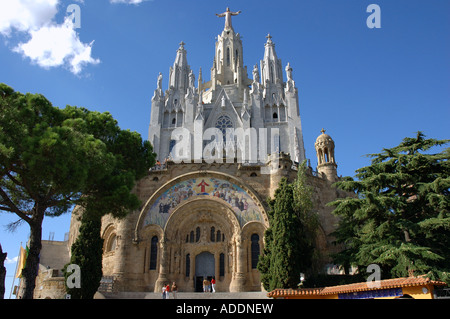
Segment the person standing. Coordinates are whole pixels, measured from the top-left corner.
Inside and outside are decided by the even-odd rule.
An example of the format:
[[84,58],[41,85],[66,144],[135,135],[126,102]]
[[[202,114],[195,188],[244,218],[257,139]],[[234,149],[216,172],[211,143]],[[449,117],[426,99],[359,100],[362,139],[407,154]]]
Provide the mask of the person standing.
[[207,287],[207,281],[206,277],[204,277],[203,284],[203,291],[205,294]]
[[166,299],[166,285],[163,285],[162,288],[162,299]]
[[178,290],[177,286],[175,282],[174,281],[171,288],[172,288],[173,299],[177,299],[177,294]]
[[170,288],[169,283],[167,283],[166,288],[166,299],[170,299]]
[[211,280],[211,283],[212,293],[215,293],[215,286],[216,282],[214,276]]

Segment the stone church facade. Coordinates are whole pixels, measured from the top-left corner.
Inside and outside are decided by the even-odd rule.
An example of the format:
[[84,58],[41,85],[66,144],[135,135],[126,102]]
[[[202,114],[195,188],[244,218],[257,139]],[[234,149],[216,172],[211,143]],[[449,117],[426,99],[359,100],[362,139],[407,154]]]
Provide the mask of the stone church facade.
[[[204,82],[201,68],[197,80],[188,63],[185,44],[181,42],[169,74],[168,89],[163,92],[161,72],[152,98],[149,138],[157,155],[158,163],[134,188],[143,206],[120,221],[107,215],[102,219],[103,257],[103,275],[114,282],[114,292],[160,292],[163,284],[176,282],[180,291],[200,291],[203,278],[216,279],[216,292],[261,291],[260,274],[256,266],[264,247],[264,232],[269,226],[267,198],[273,196],[281,179],[285,176],[290,182],[296,178],[298,165],[306,159],[299,109],[298,91],[292,76],[292,66],[288,63],[284,68],[286,79],[271,36],[267,36],[262,60],[252,68],[250,79],[245,65],[241,37],[235,32],[231,23],[231,16],[239,14],[228,10],[218,17],[225,17],[225,28],[217,37],[210,81]],[[334,199],[349,195],[333,188],[331,184],[338,180],[334,151],[334,141],[323,130],[315,142],[318,164],[317,171],[308,170],[308,182],[314,189],[313,200],[321,222],[316,240],[321,258],[319,262],[324,272],[330,262],[329,253],[336,251],[331,234],[336,227],[337,219],[326,204]],[[74,211],[67,244],[69,248],[78,235],[77,207]]]

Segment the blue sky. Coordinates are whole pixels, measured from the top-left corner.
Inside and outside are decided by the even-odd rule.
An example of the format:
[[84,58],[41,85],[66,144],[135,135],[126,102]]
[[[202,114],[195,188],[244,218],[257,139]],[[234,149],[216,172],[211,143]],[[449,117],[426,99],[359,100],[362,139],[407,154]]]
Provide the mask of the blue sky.
[[[56,106],[75,105],[113,114],[122,128],[138,131],[146,140],[150,114],[150,102],[159,72],[164,73],[163,88],[167,88],[169,68],[173,63],[180,42],[184,40],[189,63],[197,78],[199,67],[203,69],[203,80],[209,81],[209,71],[213,62],[215,38],[223,29],[224,19],[215,17],[229,6],[232,11],[242,10],[242,14],[233,18],[233,28],[243,36],[244,62],[249,70],[263,58],[266,35],[271,34],[283,66],[290,62],[298,89],[306,154],[314,168],[317,164],[314,142],[323,127],[336,143],[335,155],[340,175],[353,176],[356,169],[368,165],[369,161],[364,155],[398,145],[405,136],[412,136],[420,129],[430,138],[449,139],[450,99],[450,2],[445,0],[325,0],[305,1],[231,0],[227,1],[185,0],[122,1],[118,0],[0,0],[0,81],[21,92],[42,93]],[[12,259],[18,255],[20,242],[27,242],[28,227],[25,223],[14,233],[5,232],[4,226],[15,218],[0,212],[0,241],[10,260],[7,265],[8,276],[13,274],[15,266]],[[60,218],[44,220],[43,239],[48,239],[49,232],[55,232],[55,240],[62,240],[71,220],[68,214]],[[367,5],[377,3],[381,10],[381,29],[371,29],[366,26]],[[81,28],[74,29],[65,10],[72,4],[80,6]],[[6,298],[13,278],[8,277]]]

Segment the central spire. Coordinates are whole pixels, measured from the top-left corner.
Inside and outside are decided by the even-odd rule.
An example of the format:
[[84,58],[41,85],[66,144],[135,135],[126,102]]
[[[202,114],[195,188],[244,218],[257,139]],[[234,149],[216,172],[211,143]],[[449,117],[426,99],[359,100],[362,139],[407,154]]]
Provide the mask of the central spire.
[[216,16],[221,17],[225,17],[225,26],[224,30],[229,31],[229,30],[233,30],[231,16],[235,16],[240,14],[241,12],[242,11],[235,12],[231,12],[229,8],[230,7],[227,7],[225,12],[224,12],[220,14],[216,14]]

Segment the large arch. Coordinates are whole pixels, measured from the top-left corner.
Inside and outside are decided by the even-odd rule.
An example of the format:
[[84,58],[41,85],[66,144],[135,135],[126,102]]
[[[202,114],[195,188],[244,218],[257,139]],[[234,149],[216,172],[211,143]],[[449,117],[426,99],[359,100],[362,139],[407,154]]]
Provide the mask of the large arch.
[[[186,291],[199,291],[204,275],[207,275],[209,280],[213,275],[216,279],[218,291],[229,291],[233,276],[233,266],[236,262],[237,255],[234,248],[236,240],[240,238],[241,228],[237,217],[234,213],[231,206],[218,199],[203,195],[191,199],[179,205],[169,218],[164,231],[165,251],[167,255],[165,259],[166,263],[164,267],[165,273],[161,282],[169,278],[176,281],[180,289]],[[205,260],[197,257],[207,252],[214,260],[214,271],[199,275],[198,270],[203,269],[205,265],[199,265],[198,262],[205,262]],[[214,236],[211,235],[214,230]]]
[[[249,221],[258,220],[267,228],[269,225],[268,217],[262,201],[254,190],[237,178],[228,174],[211,171],[198,171],[185,174],[171,180],[159,188],[148,200],[141,210],[135,229],[134,240],[138,243],[141,239],[141,231],[149,225],[159,225],[161,229],[165,229],[168,220],[179,205],[189,201],[194,197],[205,198],[204,196],[221,201],[225,205],[227,204],[226,200],[217,196],[217,188],[222,186],[227,183],[240,195],[242,199],[246,199],[248,206],[252,208],[252,211],[246,210],[238,210],[235,205],[233,210],[239,221],[241,228]],[[172,202],[170,206],[164,200],[169,197],[173,200],[172,196],[167,196],[175,193],[179,197],[177,186],[187,186],[182,183],[189,183],[206,180],[205,179],[213,180],[213,189],[210,188],[210,192],[199,192],[191,195],[186,193],[181,201]],[[159,209],[161,214],[156,214],[155,209]],[[230,204],[228,198],[228,206]],[[217,186],[215,190],[214,186]]]

